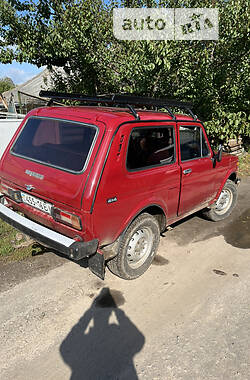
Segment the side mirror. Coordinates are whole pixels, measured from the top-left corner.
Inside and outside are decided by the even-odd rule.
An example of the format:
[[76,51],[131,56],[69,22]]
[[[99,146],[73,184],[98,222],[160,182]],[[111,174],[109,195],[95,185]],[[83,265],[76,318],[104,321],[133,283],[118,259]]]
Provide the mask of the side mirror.
[[222,152],[223,148],[221,144],[220,143],[216,157],[216,160],[219,162],[221,162],[222,158]]
[[212,163],[213,161],[213,168],[217,167],[216,166],[216,162],[221,162],[222,158],[222,152],[223,148],[221,144],[220,144],[218,148],[218,151],[216,155],[213,151]]

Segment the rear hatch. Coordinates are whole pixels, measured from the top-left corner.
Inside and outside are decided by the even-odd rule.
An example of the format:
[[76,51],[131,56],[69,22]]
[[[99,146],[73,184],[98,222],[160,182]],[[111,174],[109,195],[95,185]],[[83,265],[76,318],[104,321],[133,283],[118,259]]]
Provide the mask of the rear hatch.
[[88,173],[88,169],[93,151],[96,150],[95,144],[97,139],[99,130],[96,126],[84,123],[53,118],[32,116],[27,119],[9,151],[4,156],[1,167],[1,177],[11,183],[15,187],[27,192],[32,191],[32,195],[48,200],[51,202],[55,201],[66,204],[74,208],[81,209],[81,199],[84,186]]

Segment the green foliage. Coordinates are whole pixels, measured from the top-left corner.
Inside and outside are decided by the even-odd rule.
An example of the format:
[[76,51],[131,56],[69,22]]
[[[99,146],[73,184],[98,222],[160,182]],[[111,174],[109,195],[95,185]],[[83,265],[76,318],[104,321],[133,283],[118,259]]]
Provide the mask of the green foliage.
[[[247,115],[249,107],[249,87],[248,32],[247,17],[250,5],[244,0],[171,0],[94,0],[41,0],[37,2],[17,0],[1,0],[0,5],[0,62],[9,63],[14,59],[20,62],[26,61],[41,66],[62,67],[67,75],[54,71],[55,89],[74,91],[92,94],[98,93],[123,92],[154,96],[163,96],[193,101],[196,113],[207,122],[210,133],[217,139],[227,139],[240,133],[249,134]],[[114,38],[112,27],[112,8],[119,6],[142,7],[219,7],[220,20],[219,41],[121,41]]]
[[0,94],[11,89],[15,87],[14,83],[13,82],[10,78],[6,77],[1,79],[0,80]]
[[207,132],[215,141],[219,141],[227,143],[229,139],[236,139],[240,136],[243,136],[245,138],[250,137],[250,117],[244,112],[239,112],[235,113],[222,111],[221,113],[212,115],[212,120],[205,123],[206,128]]

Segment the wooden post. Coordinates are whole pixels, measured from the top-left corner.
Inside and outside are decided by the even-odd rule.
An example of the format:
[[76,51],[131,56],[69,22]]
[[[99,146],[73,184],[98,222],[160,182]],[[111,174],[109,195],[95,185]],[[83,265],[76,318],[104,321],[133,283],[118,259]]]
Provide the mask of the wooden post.
[[17,91],[19,106],[19,113],[23,114],[22,113],[22,108],[21,95],[19,91]]
[[3,95],[0,93],[0,100],[1,100],[3,104],[6,109],[7,110],[8,110],[8,106],[6,101]]

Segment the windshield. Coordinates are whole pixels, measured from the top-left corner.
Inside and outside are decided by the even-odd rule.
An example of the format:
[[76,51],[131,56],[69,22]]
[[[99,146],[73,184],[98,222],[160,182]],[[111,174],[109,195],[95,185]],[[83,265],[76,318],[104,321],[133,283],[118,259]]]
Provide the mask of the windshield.
[[31,117],[27,121],[24,127],[13,146],[11,152],[16,155],[61,169],[76,172],[84,170],[92,150],[97,133],[97,127],[75,122],[49,118],[44,118]]

